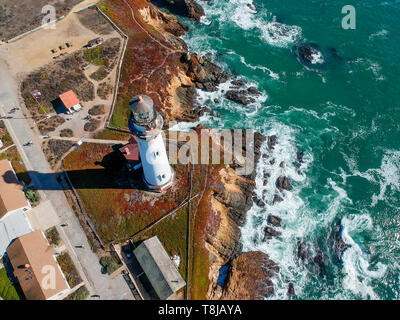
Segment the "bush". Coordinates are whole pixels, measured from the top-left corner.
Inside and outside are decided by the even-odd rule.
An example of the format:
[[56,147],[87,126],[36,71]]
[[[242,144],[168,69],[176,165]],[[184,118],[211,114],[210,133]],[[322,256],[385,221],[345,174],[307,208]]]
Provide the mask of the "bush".
[[69,128],[61,130],[60,135],[60,137],[73,137],[74,133],[72,129],[67,129]]
[[84,300],[88,297],[89,293],[88,289],[83,285],[74,292],[66,297],[64,300]]
[[73,288],[82,282],[82,280],[70,256],[67,252],[57,256],[57,261],[59,264],[61,269],[65,276],[70,287],[71,288]]
[[116,270],[122,266],[123,265],[119,263],[115,257],[111,256],[105,256],[100,259],[100,264],[101,264],[103,268],[105,268],[107,272],[109,275],[116,271]]
[[27,188],[29,189],[25,190],[25,195],[28,200],[33,203],[38,202],[39,202],[40,198],[40,197],[39,193],[35,190],[31,188]]
[[50,244],[54,244],[58,246],[60,244],[61,240],[60,236],[56,228],[57,227],[52,227],[45,231],[45,235]]

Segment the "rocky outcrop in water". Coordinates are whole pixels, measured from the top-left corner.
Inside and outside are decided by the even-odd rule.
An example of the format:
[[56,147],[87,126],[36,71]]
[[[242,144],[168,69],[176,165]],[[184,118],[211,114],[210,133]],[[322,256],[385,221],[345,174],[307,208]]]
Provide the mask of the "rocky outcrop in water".
[[275,227],[281,227],[281,225],[282,219],[279,217],[269,214],[267,220],[267,222]]
[[289,180],[288,178],[284,176],[279,176],[276,182],[276,185],[279,190],[289,190],[291,189],[291,185]]
[[266,297],[270,296],[274,291],[271,279],[279,270],[278,264],[271,260],[267,254],[257,251],[251,251],[240,255],[232,261],[232,265],[228,280],[225,287],[222,292],[220,299],[227,300],[262,300]]
[[338,260],[341,260],[343,255],[344,251],[350,247],[350,245],[346,244],[342,238],[342,234],[343,228],[339,219],[335,224],[333,230],[331,234],[331,237],[333,241],[333,246],[334,252]]
[[281,235],[281,232],[280,232],[269,226],[266,226],[264,229],[264,234],[263,241],[265,241],[274,238],[272,237],[277,237]]
[[229,78],[228,74],[215,64],[206,58],[200,56],[196,54],[191,55],[187,53],[182,55],[181,61],[183,61],[188,64],[188,69],[187,74],[195,84],[197,88],[210,92],[216,91],[219,84],[226,82]]
[[256,102],[255,96],[259,96],[261,94],[260,93],[257,89],[253,87],[249,87],[248,89],[236,90],[228,90],[225,95],[227,99],[232,101],[246,106],[252,103]]
[[314,267],[319,274],[324,274],[326,269],[326,260],[325,256],[321,250],[317,250],[317,252],[313,259],[312,260]]

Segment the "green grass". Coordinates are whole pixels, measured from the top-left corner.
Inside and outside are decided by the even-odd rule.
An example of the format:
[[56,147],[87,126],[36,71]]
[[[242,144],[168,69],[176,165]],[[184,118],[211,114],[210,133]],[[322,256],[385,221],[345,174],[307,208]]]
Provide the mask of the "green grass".
[[17,291],[11,283],[7,275],[5,267],[4,269],[0,269],[0,297],[1,297],[5,300],[20,300],[20,296],[19,298]]

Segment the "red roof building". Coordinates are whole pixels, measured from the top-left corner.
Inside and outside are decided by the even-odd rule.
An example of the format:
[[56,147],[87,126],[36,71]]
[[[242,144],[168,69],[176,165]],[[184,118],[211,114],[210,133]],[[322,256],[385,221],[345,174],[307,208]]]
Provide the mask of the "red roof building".
[[124,156],[128,161],[140,161],[140,156],[139,149],[137,141],[137,138],[134,136],[133,135],[130,139],[128,144],[120,148],[119,150]]
[[67,110],[70,112],[77,111],[81,109],[80,101],[72,90],[70,90],[60,95],[59,97],[62,102]]

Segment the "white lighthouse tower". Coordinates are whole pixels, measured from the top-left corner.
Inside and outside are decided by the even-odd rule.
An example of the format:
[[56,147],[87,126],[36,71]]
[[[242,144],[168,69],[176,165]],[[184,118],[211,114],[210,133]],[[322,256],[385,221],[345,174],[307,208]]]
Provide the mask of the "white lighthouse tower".
[[138,95],[131,99],[130,104],[131,116],[128,125],[131,133],[137,137],[141,161],[144,173],[144,180],[149,189],[155,191],[161,191],[171,186],[174,177],[174,173],[169,163],[164,142],[162,138],[161,132],[163,125],[163,118],[155,109],[152,99],[146,95]]

